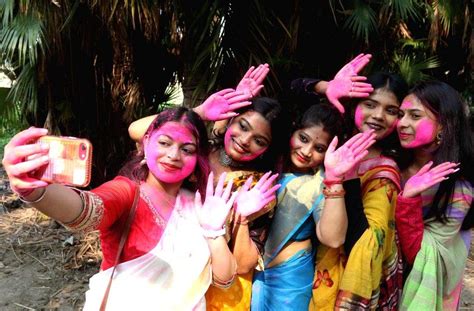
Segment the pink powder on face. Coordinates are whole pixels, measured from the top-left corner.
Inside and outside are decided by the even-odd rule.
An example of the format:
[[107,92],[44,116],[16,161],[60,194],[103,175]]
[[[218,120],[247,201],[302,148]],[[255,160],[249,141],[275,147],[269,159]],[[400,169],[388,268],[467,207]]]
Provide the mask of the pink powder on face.
[[415,138],[404,147],[409,148],[414,148],[432,143],[434,141],[436,129],[436,123],[429,119],[422,119],[418,124],[415,130]]
[[405,110],[410,109],[414,106],[413,105],[410,101],[403,101],[402,106],[401,104],[400,109]]
[[363,112],[362,111],[362,107],[361,109],[359,104],[356,108],[355,115],[355,124],[359,131],[363,131],[361,130],[364,118]]
[[[184,144],[195,143],[194,137],[188,129],[179,123],[175,122],[167,122],[151,135],[145,148],[145,153],[147,157],[147,164],[150,171],[158,180],[168,183],[175,183],[180,182],[192,174],[196,166],[197,158],[197,154],[187,154],[181,149]],[[173,142],[168,146],[161,146],[158,141],[162,135],[166,136]]]

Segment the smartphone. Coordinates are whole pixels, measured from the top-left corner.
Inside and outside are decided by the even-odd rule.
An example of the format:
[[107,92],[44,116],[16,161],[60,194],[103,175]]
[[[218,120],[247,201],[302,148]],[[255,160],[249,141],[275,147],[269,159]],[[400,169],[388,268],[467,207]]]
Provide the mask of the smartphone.
[[50,162],[38,172],[40,179],[52,183],[58,183],[71,186],[84,187],[90,183],[91,175],[92,151],[92,145],[89,140],[81,138],[56,136],[42,136],[37,143],[44,143],[49,145],[49,154]]

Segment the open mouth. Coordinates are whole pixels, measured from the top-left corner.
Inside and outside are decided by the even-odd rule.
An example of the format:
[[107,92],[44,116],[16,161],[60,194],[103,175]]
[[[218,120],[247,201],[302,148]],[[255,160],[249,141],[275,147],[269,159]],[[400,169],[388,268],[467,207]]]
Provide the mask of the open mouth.
[[379,131],[384,129],[384,127],[380,125],[379,124],[366,122],[366,125],[371,129],[376,130],[374,131]]

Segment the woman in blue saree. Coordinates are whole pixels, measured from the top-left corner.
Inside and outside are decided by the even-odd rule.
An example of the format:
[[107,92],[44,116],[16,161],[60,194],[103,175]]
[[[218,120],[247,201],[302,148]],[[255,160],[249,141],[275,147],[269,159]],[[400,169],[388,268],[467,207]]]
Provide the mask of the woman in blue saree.
[[335,151],[338,142],[337,135],[342,128],[342,120],[338,111],[332,106],[321,104],[310,107],[303,115],[297,124],[290,140],[287,172],[281,178],[275,214],[265,246],[264,259],[264,270],[256,273],[254,277],[251,310],[307,310],[312,294],[312,286],[314,274],[314,243],[317,238],[322,243],[331,247],[338,247],[344,243],[347,226],[347,218],[344,201],[344,189],[342,183],[344,175],[367,154],[366,149],[374,143],[372,132],[361,133],[353,137],[342,146]]

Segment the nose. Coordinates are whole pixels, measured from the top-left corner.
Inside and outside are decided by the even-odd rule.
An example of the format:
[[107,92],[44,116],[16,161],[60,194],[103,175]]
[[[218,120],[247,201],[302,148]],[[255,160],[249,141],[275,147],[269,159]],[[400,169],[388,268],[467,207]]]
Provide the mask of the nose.
[[378,107],[373,111],[372,116],[373,118],[377,120],[383,120],[384,115],[383,114],[383,107]]
[[172,160],[179,160],[180,158],[180,154],[178,146],[171,146],[173,147],[169,148],[167,155],[168,158]]
[[246,134],[242,134],[240,141],[242,145],[246,146],[246,147],[250,145],[251,135],[252,134],[248,133]]
[[407,127],[407,118],[405,114],[403,117],[402,115],[402,117],[398,119],[397,128],[403,128]]
[[310,157],[311,155],[312,150],[312,146],[309,144],[304,145],[301,149],[301,153],[306,157]]

